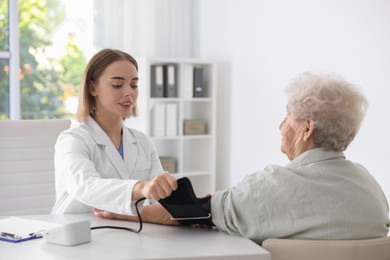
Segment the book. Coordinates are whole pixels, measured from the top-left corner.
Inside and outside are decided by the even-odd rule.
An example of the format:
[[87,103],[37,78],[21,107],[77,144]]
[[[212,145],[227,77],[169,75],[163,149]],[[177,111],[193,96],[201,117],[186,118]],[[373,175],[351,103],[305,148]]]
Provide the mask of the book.
[[204,68],[200,66],[195,66],[193,69],[193,97],[199,97],[197,98],[206,97],[206,86],[204,80]]
[[177,136],[177,132],[178,125],[177,120],[178,122],[177,115],[177,109],[178,111],[177,104],[175,103],[167,103],[166,106],[166,136]]
[[175,64],[167,64],[165,65],[164,66],[164,97],[168,97],[172,98],[173,97],[177,97],[177,65]]
[[166,114],[166,105],[163,103],[158,103],[154,105],[152,117],[152,135],[155,137],[161,137],[165,136],[165,132]]
[[151,65],[151,97],[164,97],[164,66],[160,64],[153,64],[155,65]]

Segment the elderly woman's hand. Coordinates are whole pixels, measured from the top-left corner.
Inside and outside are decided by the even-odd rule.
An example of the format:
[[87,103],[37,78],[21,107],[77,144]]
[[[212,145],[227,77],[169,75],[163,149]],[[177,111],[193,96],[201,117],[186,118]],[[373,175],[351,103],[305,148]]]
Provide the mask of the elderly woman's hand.
[[[141,218],[143,222],[158,224],[169,225],[179,225],[178,221],[171,220],[171,216],[167,210],[159,204],[154,204],[156,205],[144,206],[141,213]],[[96,216],[109,219],[114,219],[132,221],[138,221],[138,216],[119,214],[98,209],[94,208],[93,211]]]
[[93,211],[96,216],[109,219],[129,220],[130,220],[129,218],[133,216],[128,215],[124,215],[111,212],[94,208]]

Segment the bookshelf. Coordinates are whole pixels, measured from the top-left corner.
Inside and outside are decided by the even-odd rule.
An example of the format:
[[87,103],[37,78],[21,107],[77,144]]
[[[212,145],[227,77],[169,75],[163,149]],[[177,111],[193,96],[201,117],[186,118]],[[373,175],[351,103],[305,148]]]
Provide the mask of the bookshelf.
[[151,58],[137,58],[139,69],[139,96],[138,101],[139,117],[127,119],[125,123],[128,127],[132,127],[148,134],[162,159],[163,166],[168,165],[172,158],[176,161],[175,166],[176,172],[170,172],[178,177],[189,177],[194,187],[195,193],[200,197],[215,191],[216,159],[216,64],[211,61],[195,59]]

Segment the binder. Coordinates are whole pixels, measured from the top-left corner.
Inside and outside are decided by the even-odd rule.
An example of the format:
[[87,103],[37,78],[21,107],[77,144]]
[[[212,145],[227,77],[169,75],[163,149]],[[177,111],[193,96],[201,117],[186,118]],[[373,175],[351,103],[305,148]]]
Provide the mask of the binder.
[[154,105],[153,112],[152,121],[153,119],[152,126],[152,135],[156,137],[163,137],[165,136],[165,132],[166,114],[165,107],[166,107],[164,103],[158,103]]
[[151,65],[151,97],[164,97],[164,66],[160,64],[153,64],[155,65]]
[[206,97],[206,87],[204,81],[204,71],[203,67],[199,67],[195,66],[193,72],[193,97]]
[[193,98],[193,76],[194,70],[192,65],[188,64],[183,67],[183,97],[187,99]]
[[177,97],[177,65],[175,64],[166,64],[164,67],[164,85],[165,89],[164,93],[164,97]]
[[166,136],[177,136],[178,131],[177,130],[178,126],[177,113],[177,104],[175,103],[170,103],[166,104]]

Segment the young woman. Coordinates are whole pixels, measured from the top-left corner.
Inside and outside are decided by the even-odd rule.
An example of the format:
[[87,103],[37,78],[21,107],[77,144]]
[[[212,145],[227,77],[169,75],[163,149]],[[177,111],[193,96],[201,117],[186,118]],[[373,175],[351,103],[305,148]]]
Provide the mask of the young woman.
[[122,214],[135,215],[135,202],[139,199],[144,197],[155,201],[168,196],[177,188],[177,181],[168,173],[163,171],[157,151],[145,134],[136,130],[125,127],[123,123],[124,119],[138,116],[137,108],[138,88],[138,66],[136,60],[128,54],[118,50],[104,49],[93,56],[86,68],[80,88],[79,101],[77,116],[80,125],[65,131],[60,134],[55,147],[55,167],[56,201],[51,214],[91,212],[94,208]]

